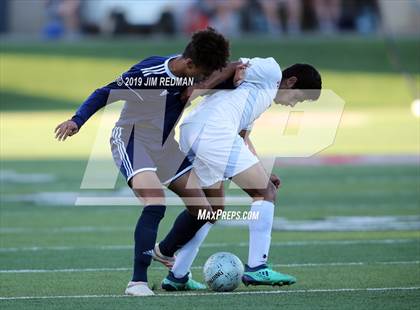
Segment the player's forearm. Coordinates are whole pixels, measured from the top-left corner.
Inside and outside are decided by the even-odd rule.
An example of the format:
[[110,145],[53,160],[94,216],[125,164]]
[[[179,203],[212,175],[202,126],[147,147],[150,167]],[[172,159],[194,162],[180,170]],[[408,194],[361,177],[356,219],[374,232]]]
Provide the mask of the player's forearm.
[[237,67],[242,62],[238,61],[236,62],[231,62],[224,68],[222,70],[213,72],[209,78],[202,82],[205,87],[202,89],[211,89],[215,87],[221,83],[229,79],[233,78],[234,75]]
[[79,130],[88,119],[100,109],[105,106],[108,100],[109,94],[109,88],[105,87],[95,90],[78,109],[72,119],[78,126]]
[[[195,84],[193,88],[198,95],[202,95],[206,94],[209,90],[213,89],[217,86],[228,80],[233,78],[237,66],[241,64],[239,60],[238,62],[230,62],[226,67],[221,70],[218,70],[214,72],[205,80]],[[233,81],[232,84],[233,86]],[[198,96],[193,96],[196,97]]]

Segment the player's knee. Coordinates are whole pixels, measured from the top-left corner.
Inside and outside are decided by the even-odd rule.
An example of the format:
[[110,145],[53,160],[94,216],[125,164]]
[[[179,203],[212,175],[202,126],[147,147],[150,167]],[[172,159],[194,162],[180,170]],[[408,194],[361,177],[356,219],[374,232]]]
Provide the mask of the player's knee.
[[262,191],[262,196],[264,200],[269,201],[274,203],[276,200],[277,193],[277,189],[275,186],[275,185],[270,182],[269,182],[268,186]]
[[269,184],[264,188],[256,189],[252,190],[251,194],[250,194],[253,199],[256,200],[263,200],[273,202],[275,202],[277,193],[277,189],[273,183],[269,182]]
[[133,188],[133,190],[137,197],[141,200],[144,205],[165,205],[165,198],[163,190],[159,189],[146,189],[148,190],[142,189],[137,189]]
[[165,199],[163,198],[151,197],[147,197],[149,198],[143,198],[142,200],[144,204],[144,205],[148,206],[149,205],[165,205]]

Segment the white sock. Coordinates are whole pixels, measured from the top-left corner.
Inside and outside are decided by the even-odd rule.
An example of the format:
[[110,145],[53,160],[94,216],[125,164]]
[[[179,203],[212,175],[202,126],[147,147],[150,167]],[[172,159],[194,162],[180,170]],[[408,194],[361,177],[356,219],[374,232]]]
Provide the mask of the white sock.
[[255,267],[266,263],[268,258],[269,251],[271,240],[271,233],[273,221],[274,211],[274,205],[272,202],[261,200],[263,201],[255,201],[251,206],[251,211],[259,213],[258,220],[249,220],[249,246],[248,267]]
[[171,270],[176,278],[181,278],[185,276],[190,270],[192,264],[198,253],[200,247],[207,235],[213,224],[208,222],[202,226],[197,232],[192,239],[181,248],[178,253],[175,261],[174,265]]

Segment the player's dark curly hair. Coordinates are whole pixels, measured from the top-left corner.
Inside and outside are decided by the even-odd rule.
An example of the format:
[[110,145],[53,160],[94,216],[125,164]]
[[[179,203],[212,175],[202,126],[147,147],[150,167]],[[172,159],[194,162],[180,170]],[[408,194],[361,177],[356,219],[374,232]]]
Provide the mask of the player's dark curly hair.
[[282,77],[286,79],[295,76],[297,79],[297,81],[292,88],[294,89],[309,90],[305,93],[307,94],[307,99],[313,100],[317,100],[319,98],[322,86],[322,82],[320,74],[312,65],[306,64],[302,64],[298,63],[289,67],[282,71]]
[[195,65],[210,72],[225,67],[229,58],[229,42],[223,35],[217,32],[213,28],[209,28],[194,33],[191,40],[184,50],[183,55],[184,58],[190,58]]

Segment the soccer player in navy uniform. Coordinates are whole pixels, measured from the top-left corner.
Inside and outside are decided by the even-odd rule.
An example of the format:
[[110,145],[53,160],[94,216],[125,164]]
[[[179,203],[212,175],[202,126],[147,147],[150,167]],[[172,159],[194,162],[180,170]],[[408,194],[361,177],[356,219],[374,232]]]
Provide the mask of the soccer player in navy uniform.
[[[188,209],[181,213],[176,220],[185,228],[185,233],[172,236],[174,244],[182,245],[191,238],[189,231],[194,234],[198,227],[204,225],[205,221],[197,219],[198,209],[212,210],[197,182],[195,186],[190,186],[196,179],[191,169],[192,165],[180,150],[177,142],[174,137],[174,128],[185,106],[183,95],[192,89],[188,87],[192,77],[196,82],[201,81],[199,88],[211,89],[234,75],[236,63],[226,64],[229,56],[229,43],[223,36],[209,28],[194,34],[182,54],[168,57],[154,56],[145,59],[132,67],[113,82],[94,91],[79,108],[72,118],[58,125],[55,130],[57,140],[63,140],[79,132],[84,123],[96,112],[107,104],[120,100],[126,101],[120,117],[113,130],[110,142],[114,160],[135,194],[143,202],[144,207],[136,226],[134,234],[134,266],[132,279],[124,292],[129,295],[145,296],[154,294],[147,284],[147,270],[153,255],[156,259],[154,250],[159,224],[165,213],[165,198],[162,183],[183,199]],[[190,279],[184,289],[204,289],[203,285]],[[199,198],[203,203],[191,202],[190,198]],[[167,258],[163,257],[163,262],[167,262]]]

